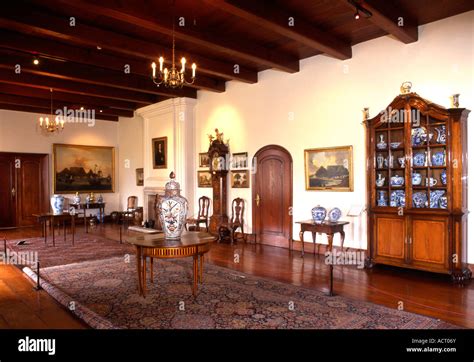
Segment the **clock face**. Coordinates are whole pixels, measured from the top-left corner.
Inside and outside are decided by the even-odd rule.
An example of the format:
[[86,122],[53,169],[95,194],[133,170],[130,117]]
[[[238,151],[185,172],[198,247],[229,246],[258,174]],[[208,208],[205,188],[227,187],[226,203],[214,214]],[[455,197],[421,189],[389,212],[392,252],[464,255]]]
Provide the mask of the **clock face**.
[[225,168],[225,158],[221,156],[215,155],[214,155],[212,159],[212,169],[213,171],[217,171],[224,170]]
[[181,211],[181,204],[174,200],[165,200],[161,205],[165,226],[171,233],[176,230],[178,226],[179,222],[179,218]]

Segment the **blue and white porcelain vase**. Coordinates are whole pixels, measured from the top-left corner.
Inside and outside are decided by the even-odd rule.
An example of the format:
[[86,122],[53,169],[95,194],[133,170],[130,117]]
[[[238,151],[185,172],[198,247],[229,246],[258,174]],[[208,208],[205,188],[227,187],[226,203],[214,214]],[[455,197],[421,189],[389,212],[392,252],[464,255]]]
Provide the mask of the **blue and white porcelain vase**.
[[170,177],[170,181],[167,182],[165,186],[165,196],[160,198],[158,205],[158,212],[163,230],[165,234],[166,239],[180,239],[184,227],[188,209],[188,201],[184,197],[180,195],[180,184],[176,181],[174,172],[171,172]]
[[340,218],[342,215],[342,213],[340,209],[336,207],[334,208],[332,208],[328,213],[328,218],[330,222],[337,222]]
[[99,203],[103,203],[104,201],[103,202],[103,198],[102,194],[100,194],[97,199],[98,204]]
[[446,170],[443,170],[441,173],[440,179],[441,177],[441,183],[444,185],[448,184],[447,183],[447,177]]
[[78,192],[77,191],[73,199],[73,203],[77,205],[81,203],[81,198]]
[[316,223],[322,223],[326,217],[327,211],[324,207],[318,205],[311,210],[313,221]]
[[55,215],[59,215],[63,213],[64,205],[64,196],[55,194],[55,195],[52,196],[50,201],[54,216]]

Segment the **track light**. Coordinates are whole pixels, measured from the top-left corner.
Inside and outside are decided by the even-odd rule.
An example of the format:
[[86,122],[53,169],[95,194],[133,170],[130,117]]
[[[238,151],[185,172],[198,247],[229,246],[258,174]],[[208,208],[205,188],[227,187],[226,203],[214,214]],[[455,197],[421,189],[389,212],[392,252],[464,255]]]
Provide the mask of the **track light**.
[[360,12],[361,13],[367,18],[371,17],[372,15],[372,13],[368,10],[363,7],[360,3],[355,0],[347,0],[349,4],[350,4],[356,9],[356,13],[354,14],[354,18],[355,20],[359,20],[361,16]]
[[33,62],[34,65],[39,65],[39,59],[36,57],[34,57]]

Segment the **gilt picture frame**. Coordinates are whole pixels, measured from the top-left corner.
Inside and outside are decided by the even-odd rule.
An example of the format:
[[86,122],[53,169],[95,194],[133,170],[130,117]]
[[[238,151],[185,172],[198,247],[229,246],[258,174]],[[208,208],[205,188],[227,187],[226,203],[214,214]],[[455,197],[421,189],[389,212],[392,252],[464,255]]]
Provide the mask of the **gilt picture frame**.
[[198,187],[201,188],[211,188],[212,186],[212,175],[210,171],[199,171],[197,172],[198,180]]
[[305,173],[305,182],[306,190],[328,191],[353,192],[353,146],[340,146],[335,147],[307,149],[304,151]]
[[94,146],[63,144],[53,144],[53,192],[62,194],[75,193],[88,193],[92,192],[101,193],[111,193],[115,192],[115,148],[106,146]]
[[210,160],[209,156],[207,152],[201,152],[203,153],[199,153],[199,167],[202,168],[209,168],[210,166]]
[[238,170],[232,170],[231,173],[231,187],[234,188],[249,188],[249,170],[242,170],[236,171]]

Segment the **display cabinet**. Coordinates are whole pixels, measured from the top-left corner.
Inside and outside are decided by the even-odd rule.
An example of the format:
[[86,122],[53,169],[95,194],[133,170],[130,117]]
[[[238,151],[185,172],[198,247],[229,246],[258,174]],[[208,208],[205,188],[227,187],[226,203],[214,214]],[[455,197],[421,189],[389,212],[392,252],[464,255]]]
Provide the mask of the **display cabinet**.
[[467,121],[469,110],[461,108],[445,108],[429,101],[406,89],[403,93],[396,97],[387,108],[371,119],[365,119],[367,146],[368,242],[369,250],[366,266],[370,267],[376,263],[450,274],[456,282],[471,279],[471,272],[467,265]]

